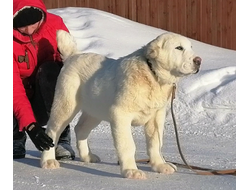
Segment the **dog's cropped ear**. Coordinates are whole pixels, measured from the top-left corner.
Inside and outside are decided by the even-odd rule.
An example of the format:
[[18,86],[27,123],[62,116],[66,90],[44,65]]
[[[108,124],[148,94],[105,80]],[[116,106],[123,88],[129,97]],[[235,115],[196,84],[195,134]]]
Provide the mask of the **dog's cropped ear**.
[[158,56],[160,47],[158,45],[157,41],[155,40],[151,42],[147,45],[146,50],[146,58],[149,59],[153,59],[157,57]]

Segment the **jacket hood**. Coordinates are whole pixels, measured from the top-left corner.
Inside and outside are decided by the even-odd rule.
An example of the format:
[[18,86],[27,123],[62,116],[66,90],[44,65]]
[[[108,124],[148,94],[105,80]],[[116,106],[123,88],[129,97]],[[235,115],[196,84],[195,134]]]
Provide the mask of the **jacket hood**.
[[44,12],[45,16],[46,19],[46,17],[47,11],[45,5],[42,0],[13,0],[13,16],[14,18],[16,14],[17,16],[18,11],[19,11],[26,7],[36,7],[40,9]]
[[[19,11],[25,8],[30,7],[34,7],[38,8],[43,11],[44,15],[44,21],[42,22],[46,22],[47,18],[47,10],[45,6],[45,5],[42,0],[13,0],[13,18],[17,15]],[[29,42],[30,40],[31,39],[27,36],[25,36],[20,33],[15,29],[13,27],[13,37],[23,42]]]

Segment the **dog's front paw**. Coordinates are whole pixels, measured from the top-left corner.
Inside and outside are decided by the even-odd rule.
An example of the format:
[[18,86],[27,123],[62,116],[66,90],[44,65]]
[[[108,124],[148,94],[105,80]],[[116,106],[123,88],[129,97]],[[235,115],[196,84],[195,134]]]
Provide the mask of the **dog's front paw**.
[[60,163],[56,160],[55,159],[51,159],[49,160],[48,160],[44,162],[41,163],[41,167],[44,169],[56,169],[60,167]]
[[128,170],[124,170],[122,173],[123,177],[131,179],[146,179],[146,175],[143,171],[136,169],[127,169]]
[[83,162],[92,163],[97,163],[101,161],[101,160],[98,156],[94,154],[90,154],[90,155],[83,157],[81,157],[81,159]]
[[152,169],[157,172],[165,174],[171,174],[175,172],[176,170],[177,172],[177,167],[173,164],[168,162],[166,163],[152,166]]

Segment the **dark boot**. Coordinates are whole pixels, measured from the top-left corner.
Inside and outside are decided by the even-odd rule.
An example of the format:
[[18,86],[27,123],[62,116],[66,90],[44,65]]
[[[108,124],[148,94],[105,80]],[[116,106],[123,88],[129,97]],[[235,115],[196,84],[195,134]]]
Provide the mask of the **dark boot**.
[[26,140],[27,136],[26,138],[26,133],[24,132],[19,132],[19,127],[16,119],[13,115],[13,159],[20,159],[25,157],[26,151],[25,146]]
[[75,158],[75,153],[70,144],[71,142],[70,126],[68,125],[62,133],[60,137],[55,151],[56,155],[56,159],[58,160],[62,160],[67,159],[74,160]]

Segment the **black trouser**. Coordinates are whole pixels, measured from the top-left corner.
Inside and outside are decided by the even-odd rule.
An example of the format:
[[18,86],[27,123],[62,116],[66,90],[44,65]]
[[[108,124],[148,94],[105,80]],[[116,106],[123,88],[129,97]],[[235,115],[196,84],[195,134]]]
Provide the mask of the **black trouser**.
[[[31,105],[36,119],[40,126],[43,126],[47,124],[49,118],[50,112],[52,105],[57,78],[61,69],[62,65],[61,63],[50,62],[46,62],[39,67],[37,72],[35,88],[33,97],[30,100]],[[24,139],[23,136],[26,136],[25,132],[19,132],[19,128],[18,123],[14,115],[13,120],[13,140]],[[70,143],[70,129],[69,125],[68,125],[63,132],[60,137],[58,143],[62,142],[66,142]]]

